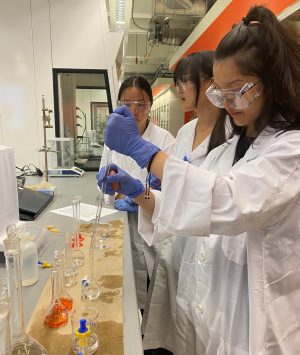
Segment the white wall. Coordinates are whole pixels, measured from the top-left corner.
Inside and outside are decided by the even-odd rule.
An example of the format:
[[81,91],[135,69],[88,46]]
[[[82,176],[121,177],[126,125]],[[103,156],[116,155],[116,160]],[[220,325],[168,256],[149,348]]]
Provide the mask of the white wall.
[[[0,0],[0,46],[1,50],[0,61],[0,144],[15,148],[16,164],[21,166],[31,163],[43,168],[43,155],[37,152],[37,148],[43,146],[41,99],[44,94],[47,108],[53,108],[53,93],[52,68],[97,69],[106,69],[108,72],[112,101],[114,105],[118,89],[116,76],[115,60],[122,38],[121,33],[108,33],[107,16],[104,0]],[[47,129],[47,135],[52,138],[55,133],[54,129]],[[54,126],[54,118],[52,114],[52,122]]]

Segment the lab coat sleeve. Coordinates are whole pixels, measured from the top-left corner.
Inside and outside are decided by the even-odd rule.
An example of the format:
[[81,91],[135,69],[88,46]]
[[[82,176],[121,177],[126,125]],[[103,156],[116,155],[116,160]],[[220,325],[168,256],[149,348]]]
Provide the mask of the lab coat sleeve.
[[160,210],[158,217],[158,221],[155,232],[159,240],[164,239],[163,236],[166,235],[166,230],[169,234],[176,235],[195,235],[204,236],[208,234],[210,230],[211,204],[212,198],[212,192],[216,179],[216,174],[199,168],[177,158],[173,157],[169,157],[166,162],[164,170],[164,175],[162,183],[162,196]]
[[268,228],[273,226],[287,216],[299,196],[300,190],[300,140],[299,133],[288,132],[284,135],[278,136],[277,141],[267,148],[261,155],[254,159],[248,161],[237,169],[232,169],[229,174],[219,179],[214,187],[213,193],[211,223],[211,232],[216,234],[235,235],[247,231]]
[[233,167],[226,176],[220,177],[213,173],[188,164],[172,157],[168,158],[165,165],[162,186],[162,198],[157,229],[158,233],[164,229],[175,235],[186,235],[203,236],[211,233],[225,235],[237,235],[246,231],[269,227],[274,225],[288,214],[300,193],[300,146],[299,133],[288,132],[277,137],[275,141],[262,151],[257,150],[258,156],[246,161],[237,168]]
[[150,246],[155,245],[159,240],[164,239],[171,235],[165,230],[161,229],[160,238],[155,233],[156,226],[158,223],[158,217],[160,209],[161,197],[161,192],[156,190],[152,190],[155,199],[154,210],[152,216],[142,208],[139,209],[138,220],[138,229],[139,233],[146,243]]

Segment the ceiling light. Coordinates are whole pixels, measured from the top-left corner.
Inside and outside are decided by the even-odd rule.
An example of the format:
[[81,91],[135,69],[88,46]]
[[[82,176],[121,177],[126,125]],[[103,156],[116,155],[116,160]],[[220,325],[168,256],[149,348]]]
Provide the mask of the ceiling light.
[[124,27],[125,21],[125,0],[116,0],[116,31],[122,31]]

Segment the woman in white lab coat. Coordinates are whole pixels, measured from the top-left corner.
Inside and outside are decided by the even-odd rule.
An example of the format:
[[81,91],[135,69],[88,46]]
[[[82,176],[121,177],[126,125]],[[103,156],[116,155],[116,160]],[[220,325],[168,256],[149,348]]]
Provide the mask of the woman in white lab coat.
[[[195,118],[181,128],[178,132],[176,139],[175,150],[175,154],[178,158],[186,160],[195,165],[200,165],[211,150],[224,142],[229,135],[229,124],[226,125],[226,110],[221,110],[210,103],[205,94],[206,89],[208,88],[211,82],[213,63],[213,51],[203,51],[188,55],[177,64],[174,73],[174,81],[183,112],[194,112]],[[149,214],[140,210],[139,217],[139,231],[143,239],[150,245],[153,233],[153,225],[149,218]],[[157,199],[159,198],[160,192],[156,190]]]
[[[163,150],[170,153],[173,151],[175,139],[170,132],[154,124],[149,118],[149,114],[153,101],[152,90],[150,85],[146,79],[138,75],[127,78],[122,84],[119,90],[118,97],[118,105],[126,105],[130,110],[134,116],[140,135],[146,140],[158,146]],[[125,197],[116,201],[115,202],[115,208],[128,211],[128,219],[130,232],[136,288],[139,308],[144,309],[147,292],[147,260],[153,260],[155,253],[153,247],[150,247],[140,238],[137,225],[138,221],[138,207],[129,197]],[[147,174],[147,170],[139,167],[133,159],[113,151],[111,155],[111,162],[116,164],[132,176],[140,181],[145,182]],[[108,150],[104,148],[101,160],[100,168],[108,163]],[[106,198],[110,203],[114,202]]]
[[[188,55],[177,64],[174,74],[174,80],[181,103],[181,110],[186,111],[195,111],[198,116],[180,129],[176,138],[176,156],[180,159],[185,159],[191,164],[198,166],[203,162],[209,151],[223,143],[229,135],[229,127],[225,128],[226,113],[212,105],[206,97],[205,92],[211,83],[213,66],[213,51],[204,51]],[[185,274],[185,267],[181,268],[182,263],[190,265],[195,263],[195,254],[198,238],[186,238],[178,236],[171,236],[158,249],[158,255],[148,294],[148,304],[143,315],[142,329],[144,334],[143,343],[144,349],[151,349],[164,348],[170,351],[178,350],[178,340],[190,336],[190,332],[178,332],[175,328],[176,296],[178,285],[179,274]],[[139,232],[146,242],[151,245],[155,221],[159,211],[160,197],[160,191],[153,191],[151,198],[155,198],[155,209],[153,218],[141,208],[139,215]],[[201,242],[201,246],[205,251],[210,247],[211,241],[205,238]],[[244,263],[243,266],[238,265],[236,275],[240,275],[245,269]],[[190,350],[185,349],[187,354],[192,354]],[[243,257],[245,248],[242,248]],[[160,353],[159,349],[154,353]]]
[[[156,235],[158,240],[169,234],[188,236],[208,236],[212,234],[222,235],[223,240],[236,238],[245,232],[247,247],[249,315],[249,355],[295,355],[299,353],[300,343],[300,222],[300,107],[298,103],[300,95],[300,36],[278,21],[272,12],[261,6],[251,7],[246,17],[225,36],[216,49],[214,69],[214,82],[206,93],[212,103],[227,110],[232,119],[234,131],[239,135],[211,152],[207,158],[205,166],[197,167],[165,154],[139,137],[134,122],[126,110],[120,110],[111,115],[107,125],[105,141],[110,148],[132,157],[141,167],[145,167],[162,180],[162,195]],[[184,304],[194,319],[195,332],[209,320],[213,320],[216,315],[202,308],[200,304]],[[228,280],[216,276],[214,292],[221,297]],[[121,119],[126,121],[126,139],[114,131]],[[216,354],[234,354],[221,339]],[[218,332],[219,316],[212,331]],[[228,324],[225,308],[222,323]],[[191,282],[197,295],[198,283]],[[242,309],[237,309],[236,316],[238,320]],[[185,288],[177,291],[185,295]],[[220,177],[214,170],[222,172]],[[112,177],[108,183],[116,182]],[[195,280],[199,275],[195,269]],[[203,349],[204,354],[210,353]]]

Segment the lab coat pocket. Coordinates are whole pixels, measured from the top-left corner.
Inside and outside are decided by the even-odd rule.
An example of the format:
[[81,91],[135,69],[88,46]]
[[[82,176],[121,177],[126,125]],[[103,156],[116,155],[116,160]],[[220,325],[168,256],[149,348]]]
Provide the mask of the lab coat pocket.
[[236,263],[240,265],[243,265],[247,263],[246,252],[246,238],[245,234],[241,234],[237,236],[222,236],[222,248],[224,255],[224,257],[228,260]]

